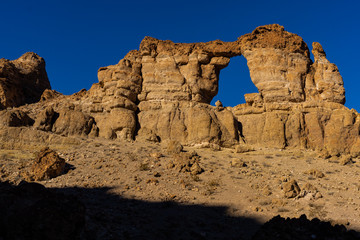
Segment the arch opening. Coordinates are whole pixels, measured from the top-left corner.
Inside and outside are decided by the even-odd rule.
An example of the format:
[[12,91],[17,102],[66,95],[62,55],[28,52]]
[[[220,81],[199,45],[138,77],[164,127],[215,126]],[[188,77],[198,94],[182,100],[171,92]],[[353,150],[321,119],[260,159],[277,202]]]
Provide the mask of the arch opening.
[[249,93],[258,93],[258,90],[253,83],[250,77],[250,73],[249,69],[247,65],[247,61],[244,56],[237,56],[231,58],[228,66],[220,71],[218,87],[218,92],[211,102],[214,107],[216,101],[219,100],[223,103],[224,106],[229,106],[233,107],[239,104],[245,103],[244,94]]

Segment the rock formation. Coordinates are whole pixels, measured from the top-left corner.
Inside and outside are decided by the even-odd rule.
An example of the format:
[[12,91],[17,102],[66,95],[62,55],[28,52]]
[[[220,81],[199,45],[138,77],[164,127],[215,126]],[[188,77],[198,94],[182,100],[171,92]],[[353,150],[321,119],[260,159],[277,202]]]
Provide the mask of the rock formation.
[[31,167],[31,170],[27,175],[30,181],[37,180],[35,181],[47,180],[58,176],[62,174],[64,170],[66,165],[65,160],[60,157],[59,156],[55,151],[48,148],[43,148],[45,149],[41,149],[36,155],[36,158],[33,163]]
[[[358,112],[345,108],[345,94],[342,78],[336,66],[327,60],[325,52],[319,43],[313,43],[312,50],[314,62],[310,59],[310,51],[300,36],[285,31],[283,27],[276,24],[257,27],[253,32],[242,36],[233,42],[223,42],[219,40],[203,43],[175,43],[147,37],[141,42],[139,50],[130,51],[118,64],[100,68],[98,72],[99,82],[93,85],[89,91],[83,90],[71,96],[63,96],[48,90],[41,96],[42,104],[35,110],[24,110],[35,122],[32,128],[64,135],[88,135],[96,137],[160,141],[177,141],[184,145],[205,144],[213,144],[229,147],[239,144],[244,144],[253,146],[282,148],[286,147],[307,148],[318,150],[327,150],[330,154],[349,153],[356,155],[360,153],[359,124]],[[220,102],[213,107],[209,104],[218,91],[220,70],[227,66],[231,58],[240,54],[246,58],[252,80],[259,92],[245,95],[246,103],[233,107],[223,107]],[[2,72],[9,77],[18,74],[15,70],[22,64],[2,60],[4,66]],[[5,103],[8,98],[2,93],[3,106],[18,105],[23,102]],[[42,59],[35,55],[30,55],[41,64]],[[29,53],[19,59],[29,59]],[[28,76],[35,75],[27,71]]]
[[45,60],[36,54],[31,52],[23,54],[19,59],[11,61],[4,59],[0,59],[0,110],[9,107],[16,107],[28,103],[34,103],[40,100],[40,98],[45,89],[51,89],[45,68]]

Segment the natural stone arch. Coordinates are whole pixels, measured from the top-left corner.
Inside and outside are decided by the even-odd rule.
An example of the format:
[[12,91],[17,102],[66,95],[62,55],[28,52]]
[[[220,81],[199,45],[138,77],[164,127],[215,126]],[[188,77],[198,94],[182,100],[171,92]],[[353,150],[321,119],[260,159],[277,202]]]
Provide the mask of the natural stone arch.
[[[91,105],[93,111],[107,111],[116,118],[123,119],[130,114],[137,120],[122,128],[134,129],[137,123],[136,139],[159,140],[176,140],[184,144],[218,144],[224,146],[230,146],[239,143],[239,121],[243,128],[241,139],[250,144],[273,147],[287,147],[321,148],[332,145],[335,138],[331,138],[331,127],[327,130],[323,127],[332,125],[322,121],[341,121],[341,118],[332,117],[332,109],[342,109],[345,98],[342,79],[335,65],[328,62],[320,44],[313,45],[314,63],[310,60],[310,51],[302,38],[295,34],[285,31],[283,27],[276,24],[257,27],[253,32],[242,36],[233,42],[224,42],[217,40],[205,43],[176,43],[147,37],[141,42],[139,50],[131,51],[117,65],[100,69],[99,74],[100,84],[94,86],[90,91],[100,98],[95,100],[97,106]],[[220,71],[228,65],[231,58],[242,55],[246,58],[251,78],[259,93],[245,95],[246,103],[231,107],[216,107],[209,105],[218,92]],[[114,113],[114,108],[127,109],[126,115],[122,114]],[[355,138],[350,136],[347,146],[351,146]],[[346,122],[355,123],[349,114]],[[103,128],[99,122],[99,136],[103,132]],[[103,121],[95,117],[95,121]]]
[[239,104],[242,104],[246,102],[244,95],[251,93],[258,93],[258,90],[252,81],[250,75],[249,69],[247,65],[247,61],[244,56],[240,55],[241,56],[235,56],[230,59],[228,66],[220,71],[218,87],[218,92],[211,102],[214,107],[216,101],[219,100],[223,103],[224,106],[229,106],[233,107]]

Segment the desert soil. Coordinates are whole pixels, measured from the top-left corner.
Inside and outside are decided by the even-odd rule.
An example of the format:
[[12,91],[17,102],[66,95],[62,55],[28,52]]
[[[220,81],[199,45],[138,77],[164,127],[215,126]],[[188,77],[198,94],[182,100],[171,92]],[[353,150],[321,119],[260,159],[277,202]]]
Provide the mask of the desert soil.
[[[249,239],[261,225],[276,215],[284,217],[298,217],[305,213],[310,219],[319,218],[320,220],[343,224],[349,229],[360,231],[360,188],[359,177],[360,163],[357,158],[345,165],[341,165],[342,159],[335,157],[324,159],[314,151],[306,150],[257,149],[243,153],[236,153],[234,149],[217,149],[198,147],[184,147],[185,152],[196,152],[200,157],[200,165],[205,171],[195,176],[171,167],[174,156],[167,152],[165,144],[145,142],[116,141],[86,138],[79,140],[79,144],[71,146],[50,146],[67,162],[67,172],[53,179],[38,182],[49,188],[54,188],[67,194],[74,194],[86,205],[87,211],[86,215],[89,238],[98,239],[141,239],[145,237],[151,239],[177,236],[184,239],[221,239],[224,234],[230,239]],[[28,146],[20,150],[0,150],[0,180],[19,183],[34,159],[34,153],[44,146]],[[291,178],[295,180],[303,191],[309,188],[309,184],[313,185],[312,194],[300,194],[301,197],[289,198],[285,197],[284,186]]]

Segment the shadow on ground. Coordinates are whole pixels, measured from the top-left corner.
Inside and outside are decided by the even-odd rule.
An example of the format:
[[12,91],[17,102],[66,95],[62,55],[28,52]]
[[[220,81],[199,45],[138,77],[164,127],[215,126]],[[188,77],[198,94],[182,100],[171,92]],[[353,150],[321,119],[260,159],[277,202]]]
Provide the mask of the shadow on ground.
[[228,208],[224,206],[209,207],[198,205],[184,205],[169,201],[163,202],[150,202],[124,198],[110,193],[108,188],[89,189],[79,188],[69,188],[65,189],[57,189],[57,191],[78,196],[86,204],[87,218],[92,220],[87,222],[87,239],[191,239],[247,239],[261,226],[255,220],[248,218],[231,217],[227,213]]
[[[111,194],[111,188],[67,188],[47,189],[40,184],[21,182],[18,187],[7,183],[0,183],[0,240],[9,239],[128,239],[250,239],[260,227],[259,223],[253,219],[245,217],[232,217],[227,214],[228,208],[224,206],[212,207],[197,205],[184,205],[172,202],[150,202],[123,198],[117,195]],[[257,233],[257,239],[328,239],[324,238],[307,238],[306,234],[315,235],[310,231],[302,231],[297,222],[291,221],[284,234],[281,227],[285,222],[278,217],[273,225],[268,225],[264,232]],[[336,237],[331,239],[357,239],[347,234],[345,227],[334,229],[324,222],[322,232],[329,233],[329,228],[336,231],[330,235]],[[303,217],[300,223],[313,226],[311,228],[317,229],[316,225]],[[276,228],[276,235],[271,234]],[[295,237],[291,234],[296,233]]]

